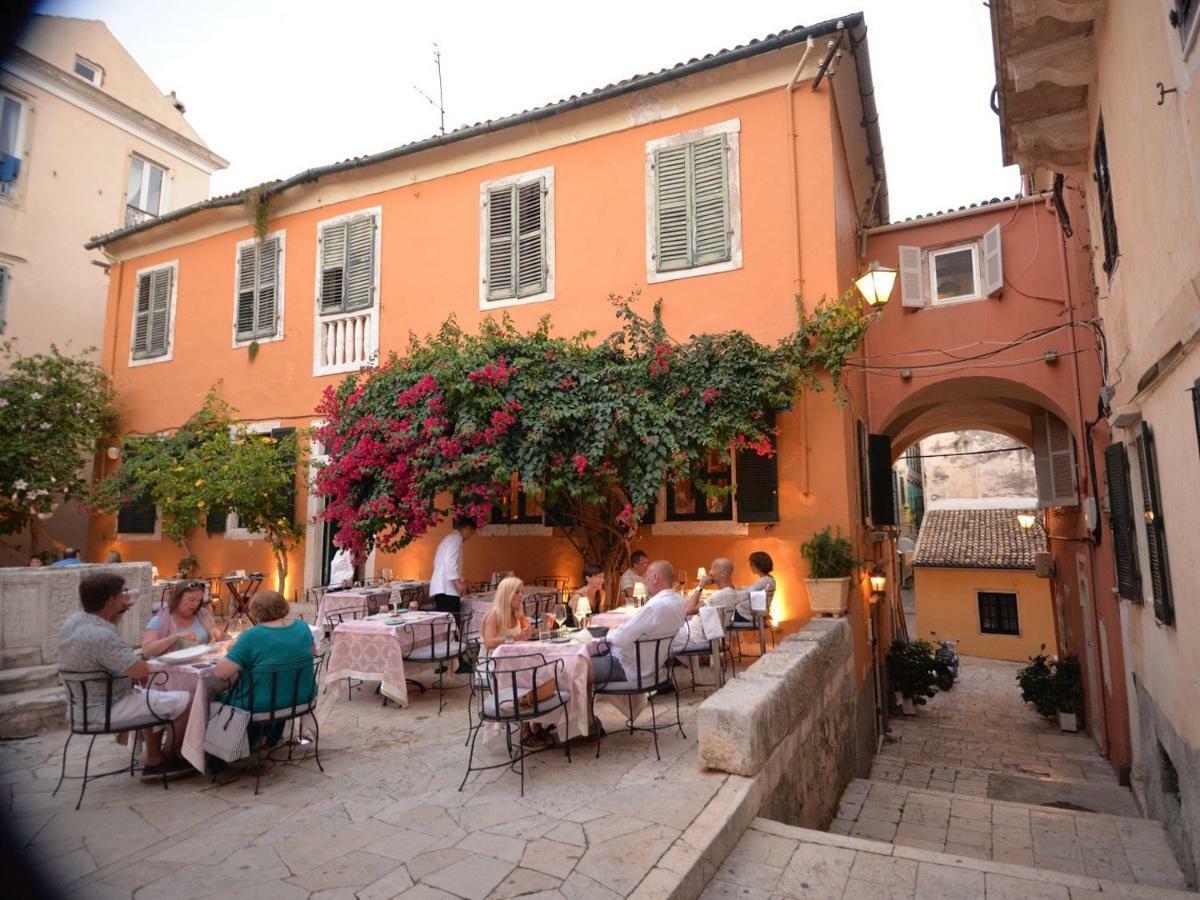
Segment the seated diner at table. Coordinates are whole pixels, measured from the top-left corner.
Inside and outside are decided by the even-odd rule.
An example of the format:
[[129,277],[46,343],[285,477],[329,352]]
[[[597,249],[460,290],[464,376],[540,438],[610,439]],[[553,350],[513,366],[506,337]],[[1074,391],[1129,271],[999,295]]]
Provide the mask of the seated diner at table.
[[[501,580],[495,591],[492,606],[485,616],[480,629],[481,637],[481,647],[476,669],[482,670],[484,661],[495,649],[504,644],[530,640],[534,631],[523,610],[524,585],[520,577],[510,576]],[[539,749],[552,741],[548,728],[543,728],[539,722],[522,724],[521,744],[528,749]]]
[[754,618],[750,600],[750,591],[764,591],[767,595],[767,601],[768,609],[776,587],[776,581],[772,575],[773,567],[773,561],[768,553],[761,551],[755,551],[749,555],[749,567],[757,579],[754,583],[742,589],[744,597],[739,600],[735,610],[734,622],[753,622]]
[[[620,593],[625,600],[633,599],[636,586],[641,583],[645,587],[645,578],[649,562],[648,554],[641,550],[635,550],[631,555],[629,568],[620,576],[619,587]],[[651,593],[647,586],[647,596]]]
[[604,587],[604,574],[602,569],[599,565],[589,564],[584,566],[582,571],[583,581],[583,586],[574,590],[569,597],[568,606],[571,614],[578,620],[577,611],[580,607],[580,599],[588,600],[587,611],[596,612],[604,609],[605,594]]
[[[685,625],[688,601],[673,589],[675,574],[670,561],[656,560],[646,567],[644,581],[649,598],[646,604],[630,615],[627,621],[606,636],[609,651],[591,658],[591,684],[632,681],[637,678],[636,640],[676,636]],[[593,708],[593,731],[600,729]],[[643,665],[653,662],[643,658]],[[668,660],[659,660],[664,666]],[[643,678],[650,673],[642,671]]]
[[[313,635],[309,625],[299,618],[288,623],[289,605],[282,595],[274,591],[260,591],[250,600],[249,614],[257,624],[243,632],[223,659],[218,661],[213,671],[216,678],[231,681],[259,669],[312,661],[315,649]],[[279,678],[274,686],[271,678],[251,679],[252,689],[235,685],[225,699],[230,705],[257,713],[283,709],[307,703],[311,698],[312,678]],[[277,743],[282,734],[284,723],[278,721],[267,736],[268,746]],[[251,723],[249,735],[252,748],[263,734],[263,726]]]
[[181,581],[173,586],[165,604],[149,621],[144,631],[141,648],[144,657],[153,658],[190,645],[221,641],[224,634],[222,627],[216,623],[211,613],[203,604],[205,593],[205,583],[201,581]]
[[106,691],[93,693],[87,700],[87,721],[104,723],[107,711],[109,725],[115,730],[125,722],[145,721],[148,710],[172,726],[169,741],[165,727],[141,728],[145,753],[142,780],[146,782],[166,778],[170,780],[197,774],[179,755],[186,728],[191,696],[187,691],[148,690],[133,683],[149,676],[150,668],[121,637],[117,627],[125,613],[136,601],[135,594],[125,588],[125,579],[113,573],[97,573],[82,578],[79,584],[81,610],[68,616],[61,630],[58,662],[60,671],[78,673],[107,673],[113,676],[110,697]]
[[[716,558],[711,563],[708,573],[699,580],[689,599],[690,612],[702,605],[726,609],[733,609],[743,600],[748,599],[741,590],[737,589],[733,583],[734,566],[728,558]],[[707,596],[702,596],[705,589],[713,589]]]

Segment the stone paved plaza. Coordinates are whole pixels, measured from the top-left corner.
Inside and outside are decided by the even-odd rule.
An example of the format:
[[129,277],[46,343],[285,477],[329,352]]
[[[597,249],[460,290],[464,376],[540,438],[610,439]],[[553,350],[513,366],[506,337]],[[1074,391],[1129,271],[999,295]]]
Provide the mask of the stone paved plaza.
[[[662,761],[656,761],[649,734],[616,734],[622,717],[606,703],[597,704],[610,732],[596,761],[594,743],[573,743],[573,764],[557,749],[528,760],[525,797],[520,799],[518,777],[504,768],[472,775],[462,793],[457,790],[466,766],[466,689],[455,689],[439,717],[436,694],[415,695],[409,708],[383,707],[368,685],[346,701],[344,682],[323,696],[320,709],[322,774],[312,760],[277,766],[264,776],[260,795],[255,797],[253,775],[226,772],[215,785],[206,777],[172,783],[168,791],[118,775],[90,784],[80,811],[74,811],[78,782],[51,798],[58,776],[65,731],[0,745],[0,796],[5,816],[68,897],[153,899],[211,897],[284,899],[489,897],[596,898],[624,896],[649,883],[683,833],[721,788],[726,776],[697,772],[694,718],[703,693],[683,693],[685,741],[675,729],[660,734]],[[129,756],[108,737],[97,740],[96,763],[109,768]],[[495,762],[503,757],[499,740],[484,751]],[[83,763],[78,738],[71,750],[71,766]],[[673,697],[660,697],[661,709],[674,717]]]

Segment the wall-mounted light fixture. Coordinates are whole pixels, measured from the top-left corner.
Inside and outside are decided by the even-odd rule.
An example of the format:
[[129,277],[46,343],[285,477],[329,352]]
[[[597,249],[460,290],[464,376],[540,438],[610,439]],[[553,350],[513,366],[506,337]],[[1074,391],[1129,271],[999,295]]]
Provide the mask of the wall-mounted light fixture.
[[874,594],[883,595],[886,589],[886,574],[880,565],[876,564],[870,571],[869,578],[871,589]]
[[108,459],[115,461],[121,457],[121,448],[115,444],[107,448],[105,452]]
[[1022,529],[1027,530],[1033,527],[1037,520],[1037,515],[1031,511],[1029,512],[1021,512],[1017,514],[1017,519],[1018,523]]
[[888,302],[897,276],[897,270],[882,266],[878,261],[872,261],[868,267],[867,271],[856,280],[855,284],[870,308],[883,307]]

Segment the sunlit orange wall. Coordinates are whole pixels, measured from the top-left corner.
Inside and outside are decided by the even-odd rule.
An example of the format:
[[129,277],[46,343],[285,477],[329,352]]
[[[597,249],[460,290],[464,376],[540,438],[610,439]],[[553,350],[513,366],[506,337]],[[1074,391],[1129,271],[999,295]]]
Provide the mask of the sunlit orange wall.
[[[611,292],[626,292],[646,282],[644,146],[648,140],[739,118],[744,267],[732,272],[683,279],[643,288],[643,312],[662,297],[664,321],[673,335],[739,328],[770,342],[794,329],[793,249],[785,95],[781,88],[569,145],[411,185],[400,184],[380,193],[271,219],[269,231],[286,231],[284,341],[263,344],[255,361],[231,346],[235,244],[251,235],[249,225],[118,263],[112,270],[105,353],[120,399],[122,431],[147,433],[179,426],[215,382],[242,419],[308,425],[321,392],[339,378],[312,376],[315,255],[318,221],[361,208],[381,206],[381,353],[403,349],[409,331],[430,332],[452,312],[467,329],[478,324],[480,182],[545,166],[555,168],[556,300],[508,309],[516,324],[527,329],[548,313],[561,334],[592,328],[604,336],[617,326],[605,297]],[[851,534],[852,453],[848,453],[849,413],[827,392],[812,394],[780,417],[780,525],[748,526],[747,536],[644,536],[639,545],[691,572],[722,554],[734,558],[738,582],[751,580],[745,558],[755,548],[774,556],[779,582],[775,615],[794,626],[809,617],[798,542],[827,524]],[[829,95],[804,88],[792,94],[798,126],[797,148],[804,292],[808,300],[842,293],[853,273],[853,205]],[[177,258],[179,266],[173,361],[130,369],[128,365],[132,303],[137,269]],[[577,580],[581,561],[564,540],[539,537],[478,537],[466,549],[467,576],[483,579],[496,569],[515,569],[520,575],[564,574]],[[270,568],[270,556],[263,544],[200,536],[191,543],[202,572]],[[182,553],[170,544],[150,541],[115,543],[113,519],[97,518],[92,529],[92,554],[119,548],[126,559],[147,559],[170,571]],[[439,530],[399,555],[380,555],[375,564],[403,575],[428,574]],[[301,547],[292,557],[291,590],[302,587],[304,553]]]

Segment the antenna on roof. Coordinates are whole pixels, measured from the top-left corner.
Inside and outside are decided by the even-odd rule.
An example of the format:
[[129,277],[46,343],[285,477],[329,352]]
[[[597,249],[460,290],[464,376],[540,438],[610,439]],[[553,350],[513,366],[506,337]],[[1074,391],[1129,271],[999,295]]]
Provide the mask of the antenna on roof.
[[433,45],[433,53],[438,79],[438,97],[436,101],[419,87],[413,85],[414,90],[423,97],[432,105],[438,109],[440,118],[439,130],[441,135],[445,135],[445,111],[441,60],[440,51],[436,42]]

